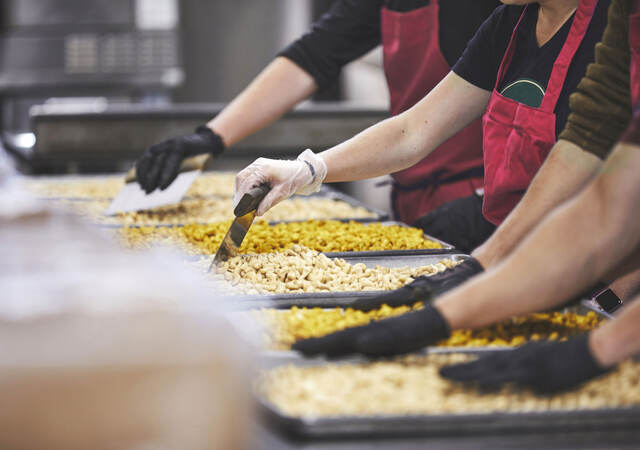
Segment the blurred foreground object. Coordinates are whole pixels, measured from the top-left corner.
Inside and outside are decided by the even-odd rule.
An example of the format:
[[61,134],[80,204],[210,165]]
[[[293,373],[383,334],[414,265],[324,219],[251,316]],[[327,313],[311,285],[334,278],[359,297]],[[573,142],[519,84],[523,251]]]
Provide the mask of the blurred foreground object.
[[0,162],[0,246],[4,255],[0,260],[0,396],[3,406],[0,411],[0,448],[41,449],[102,449],[125,448],[235,449],[248,447],[246,428],[251,417],[245,361],[249,354],[223,319],[202,305],[215,299],[204,297],[195,276],[183,272],[178,264],[158,263],[147,254],[124,253],[97,231],[68,216],[44,208],[21,189],[11,172]]

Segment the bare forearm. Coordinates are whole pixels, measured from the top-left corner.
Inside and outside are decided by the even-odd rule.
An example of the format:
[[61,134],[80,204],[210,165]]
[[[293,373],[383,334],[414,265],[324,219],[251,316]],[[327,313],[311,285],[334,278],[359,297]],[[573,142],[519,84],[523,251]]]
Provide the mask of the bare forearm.
[[317,89],[314,79],[306,72],[294,63],[286,58],[278,57],[261,72],[229,105],[206,125],[220,135],[227,146],[232,145],[272,123]]
[[640,322],[640,301],[637,301],[640,297],[636,297],[630,305],[626,306],[615,319],[603,325],[599,328],[591,333],[589,342],[592,353],[601,366],[608,367],[620,362],[629,357],[640,354],[640,328],[638,325]]
[[509,254],[534,227],[553,209],[577,193],[595,174],[603,162],[594,155],[581,150],[576,144],[561,140],[556,143],[544,164],[536,175],[523,198],[516,207],[494,233],[488,241],[474,251],[473,255],[486,268],[494,266]]
[[482,114],[487,104],[490,93],[472,85],[451,71],[441,83],[416,105],[401,115],[388,119],[369,128],[350,139],[322,153],[328,168],[326,182],[351,181],[373,177],[395,172],[414,165],[445,141]]
[[605,164],[597,178],[579,195],[551,213],[515,251],[493,269],[440,299],[437,304],[453,328],[482,326],[511,316],[550,308],[579,293],[592,283],[623,264],[634,255],[640,239],[637,232],[640,215],[637,205],[640,200],[640,184],[636,175],[640,167],[640,149],[620,144]]

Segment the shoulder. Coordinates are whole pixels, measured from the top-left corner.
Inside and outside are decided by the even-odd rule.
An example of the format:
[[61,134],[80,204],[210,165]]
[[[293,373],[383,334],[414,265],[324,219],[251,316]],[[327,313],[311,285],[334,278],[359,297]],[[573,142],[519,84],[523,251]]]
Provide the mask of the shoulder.
[[524,6],[501,5],[495,9],[483,24],[480,29],[477,38],[491,41],[492,45],[498,45],[504,41],[509,39],[524,9]]
[[501,5],[495,10],[490,18],[496,26],[509,28],[512,30],[515,26],[522,14],[525,8],[524,6],[510,5]]

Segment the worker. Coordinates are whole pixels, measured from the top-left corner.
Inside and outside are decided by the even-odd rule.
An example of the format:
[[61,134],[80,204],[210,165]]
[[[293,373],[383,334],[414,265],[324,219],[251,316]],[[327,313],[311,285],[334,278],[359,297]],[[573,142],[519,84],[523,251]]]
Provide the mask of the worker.
[[[631,97],[629,77],[628,15],[631,4],[630,0],[614,0],[610,6],[608,25],[601,42],[597,47],[594,63],[589,66],[587,73],[572,98],[573,113],[569,117],[567,125],[521,201],[485,244],[473,251],[471,258],[451,269],[431,277],[420,277],[406,286],[365,302],[359,302],[353,306],[362,309],[373,309],[385,304],[400,306],[435,297],[502,261],[551,210],[576,194],[598,171],[609,152],[631,119]],[[618,299],[614,304],[632,296],[640,278],[636,272],[616,281],[605,294]]]
[[[389,90],[391,114],[396,115],[411,107],[440,82],[460,56],[477,29],[499,4],[499,0],[451,0],[444,2],[435,0],[340,0],[335,2],[330,10],[315,23],[310,31],[281,52],[263,72],[219,114],[206,125],[198,128],[195,134],[177,137],[151,147],[139,159],[136,165],[138,180],[146,192],[165,188],[176,178],[180,163],[185,157],[206,153],[216,156],[239,141],[271,123],[302,100],[336,80],[342,67],[382,43],[385,73]],[[477,119],[446,142],[426,158],[394,174],[393,205],[397,217],[408,223],[447,201],[472,195],[483,184],[481,123]]]
[[[333,357],[362,352],[371,356],[385,356],[413,351],[447,337],[453,329],[482,327],[513,316],[551,308],[560,305],[602,277],[616,277],[640,268],[640,211],[637,207],[640,198],[640,110],[637,106],[634,119],[593,180],[575,196],[553,210],[506,259],[496,266],[440,297],[423,309],[367,325],[296,343],[293,347],[308,355],[325,354]],[[546,393],[568,389],[608,371],[621,361],[640,352],[640,300],[622,309],[615,319],[590,333],[557,343],[531,343],[506,355],[492,356],[459,366],[444,368],[441,373],[446,377],[487,387],[495,387],[512,382]],[[599,62],[631,50],[630,88],[632,105],[640,103],[640,51],[640,1],[622,0],[613,1],[605,42],[598,49]],[[597,133],[601,130],[608,130],[609,114],[615,107],[624,108],[628,100],[617,103],[610,99],[601,109],[593,109],[589,102],[575,101],[575,121],[585,127],[579,134],[597,140],[610,138]],[[581,85],[580,95],[593,96],[618,82],[625,72],[619,73],[615,68],[611,71],[589,70]]]
[[[295,162],[261,158],[239,173],[236,182],[236,199],[258,183],[269,182],[273,188],[259,206],[258,215],[293,193],[305,193],[318,189],[321,182],[353,181],[399,171],[415,164],[469,123],[483,115],[484,197],[482,208],[471,208],[458,199],[455,204],[442,206],[449,219],[447,240],[462,250],[470,250],[483,242],[504,219],[519,200],[555,142],[569,115],[569,96],[576,88],[593,56],[595,43],[600,40],[606,23],[609,0],[548,0],[511,2],[496,9],[475,35],[450,73],[416,105],[405,112],[373,126],[349,140],[317,155],[310,150],[303,152]],[[480,226],[482,214],[491,226]],[[463,246],[456,241],[456,236],[464,238]]]

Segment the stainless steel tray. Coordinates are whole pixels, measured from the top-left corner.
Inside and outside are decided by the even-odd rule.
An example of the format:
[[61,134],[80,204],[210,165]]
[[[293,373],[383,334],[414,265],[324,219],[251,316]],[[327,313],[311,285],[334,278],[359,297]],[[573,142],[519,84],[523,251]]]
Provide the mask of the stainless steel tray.
[[[327,185],[323,185],[320,191],[310,197],[318,197],[342,201],[354,207],[362,207],[374,215],[373,217],[361,218],[337,218],[331,220],[366,222],[375,222],[388,220],[390,217],[389,213],[376,208],[371,207],[353,197],[343,193]],[[100,174],[56,175],[48,176],[28,177],[28,181],[51,182],[94,181],[99,181],[111,178],[121,178],[125,175],[121,173],[117,174]],[[61,196],[37,196],[45,200],[91,201],[101,201],[113,199],[111,197],[83,197]],[[229,198],[229,196],[223,195],[207,195],[199,198]],[[276,221],[271,223],[292,222],[290,221]],[[185,199],[191,199],[196,198],[191,196],[186,196]]]
[[608,431],[623,430],[636,430],[640,425],[640,407],[616,408],[592,410],[555,411],[533,412],[441,415],[373,416],[351,416],[324,418],[298,417],[286,415],[273,405],[262,399],[257,400],[262,417],[268,424],[288,434],[299,438],[311,439],[378,437],[421,436],[431,435],[446,436],[457,436],[463,434],[483,434],[528,433],[556,431],[561,432],[584,430],[604,430]]
[[[299,364],[306,364],[311,362],[318,363],[325,363],[329,361],[322,357],[310,359],[295,351],[291,350],[277,350],[261,348],[260,353],[262,360],[263,366],[269,367],[293,361]],[[454,353],[477,354],[481,354],[499,351],[510,351],[518,347],[508,346],[479,346],[475,347],[467,346],[428,346],[421,350],[413,353],[418,355],[435,354],[449,354]],[[246,316],[239,316],[237,311],[233,311],[227,313],[227,318],[232,325],[236,328],[239,333],[260,347],[261,337],[260,326],[251,319]],[[571,312],[583,315],[593,310],[588,307],[583,303],[574,306],[560,309],[565,312]],[[369,360],[365,357],[356,355],[340,361],[355,362],[364,362]],[[607,319],[608,313],[594,311]],[[272,304],[264,307],[282,309],[277,305]],[[340,306],[334,305],[334,308]],[[296,305],[300,307],[305,306]]]
[[[270,425],[290,435],[305,439],[349,438],[368,437],[392,437],[419,435],[429,435],[452,436],[462,434],[493,434],[550,431],[589,430],[600,429],[609,431],[634,429],[640,433],[640,406],[591,410],[553,410],[538,412],[494,412],[483,414],[411,415],[350,416],[328,417],[290,416],[254,391],[254,395],[263,419]],[[327,360],[320,358],[313,359],[287,358],[282,355],[276,359],[270,356],[262,367],[269,368],[284,364],[304,366],[327,364]],[[475,354],[500,351],[512,351],[509,349],[485,348],[464,352]],[[352,358],[339,363],[355,363],[362,362],[363,358]],[[432,349],[423,353],[441,353]],[[463,353],[454,351],[449,353]]]
[[[300,307],[316,307],[329,308],[340,307],[347,308],[355,301],[362,298],[371,298],[387,291],[344,291],[342,292],[319,292],[239,296],[238,306],[243,309],[268,307],[272,308],[285,309],[295,306]],[[350,264],[364,263],[367,267],[374,267],[378,265],[385,267],[401,267],[405,266],[416,267],[437,263],[444,259],[450,259],[454,261],[461,261],[467,259],[469,255],[459,254],[435,254],[426,251],[421,253],[417,251],[410,254],[394,255],[383,254],[369,255],[357,252],[338,254]],[[331,257],[337,257],[336,254],[326,254]]]

